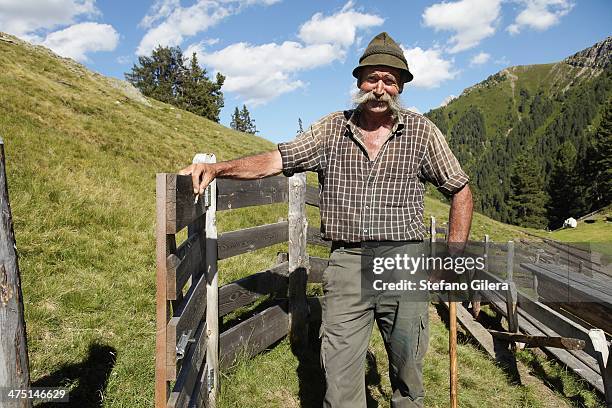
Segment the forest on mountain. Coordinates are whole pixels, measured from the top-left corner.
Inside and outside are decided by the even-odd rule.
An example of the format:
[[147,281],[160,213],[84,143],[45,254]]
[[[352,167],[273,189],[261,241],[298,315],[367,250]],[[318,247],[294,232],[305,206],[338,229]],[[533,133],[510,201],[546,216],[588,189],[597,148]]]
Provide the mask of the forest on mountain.
[[[576,218],[610,204],[612,200],[611,172],[612,86],[612,67],[609,63],[612,40],[608,39],[559,63],[516,67],[504,70],[469,89],[446,106],[435,109],[426,114],[446,135],[451,148],[470,177],[477,211],[504,222],[527,227],[557,229],[569,217]],[[592,48],[598,48],[597,58],[585,60],[581,55],[593,55]]]

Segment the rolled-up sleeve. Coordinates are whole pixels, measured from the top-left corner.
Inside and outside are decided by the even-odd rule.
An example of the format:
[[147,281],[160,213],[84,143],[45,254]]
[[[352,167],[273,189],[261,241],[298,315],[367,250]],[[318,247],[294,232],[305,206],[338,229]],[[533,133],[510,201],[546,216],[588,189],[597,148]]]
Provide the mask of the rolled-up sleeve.
[[460,190],[468,183],[469,179],[467,175],[462,169],[458,161],[450,149],[441,131],[432,123],[430,123],[429,135],[424,159],[423,159],[421,171],[424,178],[434,184],[439,191],[448,196],[454,194]]
[[299,135],[293,141],[278,144],[278,149],[282,158],[283,174],[288,177],[296,173],[307,171],[320,171],[323,154],[323,149],[322,136],[317,126],[313,125],[307,130]]

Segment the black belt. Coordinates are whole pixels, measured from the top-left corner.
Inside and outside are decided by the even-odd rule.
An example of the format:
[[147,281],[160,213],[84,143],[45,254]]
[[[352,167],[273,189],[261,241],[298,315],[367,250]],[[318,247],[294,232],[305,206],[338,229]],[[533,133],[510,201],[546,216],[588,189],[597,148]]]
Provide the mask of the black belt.
[[332,252],[340,248],[348,249],[355,248],[361,248],[362,244],[362,242],[357,242],[337,241],[332,241],[331,250]]
[[[370,247],[375,247],[381,245],[385,245],[391,243],[397,243],[401,241],[367,241],[358,242],[336,241],[332,241],[331,251],[334,251],[340,248],[349,249],[353,248]],[[422,240],[409,240],[400,242],[403,243],[409,243],[407,242],[415,243],[419,243],[424,241]]]

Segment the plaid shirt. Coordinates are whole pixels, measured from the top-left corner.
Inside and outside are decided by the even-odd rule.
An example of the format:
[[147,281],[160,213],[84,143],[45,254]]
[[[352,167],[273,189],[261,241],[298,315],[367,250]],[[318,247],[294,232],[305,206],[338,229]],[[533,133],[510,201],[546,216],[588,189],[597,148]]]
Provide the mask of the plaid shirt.
[[423,239],[425,232],[423,220],[425,181],[431,181],[444,195],[451,195],[459,190],[468,182],[468,178],[449,148],[441,132],[432,122],[423,116],[403,109],[374,161],[370,161],[365,148],[364,137],[357,126],[359,110],[332,113],[321,119],[291,142],[278,144],[278,148],[282,156],[283,172],[288,177],[296,172],[315,171],[319,175],[321,230],[323,239],[356,242],[370,240],[378,241],[383,240],[402,241]]

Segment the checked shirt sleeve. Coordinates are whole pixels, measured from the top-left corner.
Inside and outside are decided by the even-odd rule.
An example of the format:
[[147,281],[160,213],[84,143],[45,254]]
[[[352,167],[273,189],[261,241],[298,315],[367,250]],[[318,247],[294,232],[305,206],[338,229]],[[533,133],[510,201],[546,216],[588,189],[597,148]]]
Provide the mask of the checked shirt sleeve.
[[316,171],[320,170],[323,157],[323,147],[322,136],[319,125],[315,124],[292,141],[278,144],[278,149],[282,158],[283,175],[289,177],[296,173],[307,171]]
[[424,177],[435,185],[438,190],[447,196],[452,195],[459,191],[469,181],[469,177],[462,169],[458,161],[450,149],[442,133],[434,124],[430,124],[430,130],[427,144],[427,148],[423,162],[422,171]]

